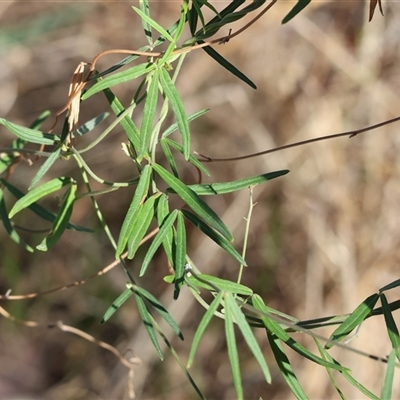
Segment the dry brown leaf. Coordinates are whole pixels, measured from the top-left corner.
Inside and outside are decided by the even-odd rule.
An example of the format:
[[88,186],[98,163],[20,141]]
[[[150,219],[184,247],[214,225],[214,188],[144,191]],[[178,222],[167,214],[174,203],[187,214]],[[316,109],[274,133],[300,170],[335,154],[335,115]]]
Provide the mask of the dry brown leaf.
[[376,6],[379,5],[379,9],[382,16],[384,16],[382,5],[382,0],[370,0],[370,7],[369,18],[369,22],[372,20]]

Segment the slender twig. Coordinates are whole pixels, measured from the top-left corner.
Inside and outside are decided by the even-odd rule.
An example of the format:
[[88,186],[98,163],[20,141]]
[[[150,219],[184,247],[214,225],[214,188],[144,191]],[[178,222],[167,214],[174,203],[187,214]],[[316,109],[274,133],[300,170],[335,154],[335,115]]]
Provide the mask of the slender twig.
[[[69,288],[75,287],[86,284],[91,280],[106,274],[118,265],[127,257],[128,253],[129,252],[125,252],[120,258],[114,261],[105,267],[101,270],[93,274],[82,280],[73,282],[69,284],[60,286],[46,291],[40,292],[31,293],[22,295],[9,295],[11,294],[0,295],[0,300],[22,300],[34,298],[45,295],[65,290]],[[160,228],[156,228],[144,237],[140,243],[142,245],[154,236],[156,235]]]
[[195,151],[193,153],[200,157],[198,161],[205,162],[215,162],[236,161],[243,160],[260,156],[280,151],[313,143],[341,137],[345,136],[349,136],[350,139],[355,136],[381,127],[387,125],[391,124],[395,122],[400,121],[400,116],[394,118],[380,123],[356,130],[339,133],[315,138],[297,142],[291,144],[285,145],[255,153],[250,154],[242,156],[226,158],[216,158],[205,155]]
[[[68,101],[66,105],[56,113],[54,122],[49,131],[50,133],[57,124],[58,118],[61,114],[70,109],[76,96],[80,95],[80,94],[88,82],[95,71],[98,60],[104,56],[112,54],[126,54],[149,57],[155,58],[159,58],[163,56],[165,52],[150,52],[127,49],[109,49],[98,54],[93,58],[92,62],[87,64],[91,66],[84,80],[79,83],[74,82],[74,92],[70,93]],[[174,56],[190,52],[217,44],[227,43],[231,39],[238,35],[251,26],[275,4],[278,0],[273,0],[269,4],[248,23],[243,27],[237,31],[231,32],[227,35],[191,46],[183,47],[178,49],[171,53],[171,56]]]
[[[253,203],[253,187],[249,187],[249,201],[250,203],[247,217],[245,218],[246,222],[246,223],[243,246],[242,254],[242,258],[245,259],[247,248],[248,242],[248,238],[250,231],[250,225],[252,213],[255,205],[255,203]],[[242,263],[239,270],[237,282],[240,283],[242,278],[244,267]]]

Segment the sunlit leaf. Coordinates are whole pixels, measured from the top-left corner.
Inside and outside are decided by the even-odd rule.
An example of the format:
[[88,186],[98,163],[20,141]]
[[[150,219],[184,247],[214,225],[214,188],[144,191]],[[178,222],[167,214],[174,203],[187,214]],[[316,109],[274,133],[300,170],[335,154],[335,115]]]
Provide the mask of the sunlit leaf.
[[[190,122],[196,119],[205,114],[210,110],[208,109],[204,109],[188,115],[187,118],[188,122]],[[162,137],[165,138],[170,135],[174,132],[179,129],[178,125],[179,124],[175,123],[171,125],[163,132]]]
[[152,306],[156,312],[160,314],[160,315],[168,324],[180,339],[184,340],[183,335],[179,327],[175,321],[170,314],[159,300],[148,291],[140,287],[130,283],[126,286],[130,287],[135,293],[140,295],[142,299],[147,300]]
[[143,203],[147,195],[149,188],[152,169],[150,165],[146,165],[143,169],[134,195],[131,203],[121,228],[116,251],[116,258],[118,259],[121,255],[124,250],[129,238],[131,235],[133,227],[133,221],[136,216],[136,213],[139,207],[139,205]]
[[174,299],[177,299],[179,295],[180,289],[184,282],[185,267],[186,261],[186,230],[183,216],[182,212],[178,212],[177,220],[176,237],[175,260],[175,284]]
[[159,142],[164,153],[166,159],[175,177],[179,178],[179,174],[178,169],[176,163],[169,146],[165,140],[161,138],[160,142]]
[[102,324],[109,320],[114,313],[133,295],[133,291],[130,289],[126,289],[112,304],[107,310],[104,315],[100,323]]
[[[152,45],[153,41],[152,36],[151,25],[145,19],[141,18],[141,20],[145,35],[150,45]],[[151,19],[150,14],[149,4],[148,0],[141,0],[139,1],[140,9],[149,19]]]
[[[237,303],[234,297],[233,297],[231,293],[225,295],[225,303],[226,313],[230,310],[244,338],[254,357],[258,363],[263,373],[265,379],[267,383],[271,383],[271,377],[268,366],[262,352],[260,347],[249,324],[244,315],[242,310]],[[227,304],[230,303],[228,308]]]
[[68,177],[59,177],[37,187],[29,192],[23,197],[16,202],[12,208],[9,214],[9,218],[11,218],[19,212],[24,209],[28,207],[33,203],[45,196],[58,190],[72,182],[72,179]]
[[241,380],[240,365],[235,334],[234,330],[234,326],[232,313],[231,308],[231,302],[225,300],[231,295],[228,293],[224,293],[225,307],[225,332],[227,344],[228,354],[230,364],[232,373],[233,381],[236,393],[236,398],[239,400],[243,400],[243,389]]
[[229,193],[233,192],[254,186],[260,184],[264,182],[287,174],[290,170],[280,170],[282,171],[277,171],[239,180],[229,182],[219,183],[202,184],[188,185],[188,187],[199,195],[217,195]]
[[142,266],[140,271],[139,276],[143,276],[147,269],[155,253],[161,244],[170,232],[170,230],[178,214],[178,210],[173,210],[164,220],[161,226],[159,231],[156,235],[151,243],[142,263]]
[[170,103],[176,119],[180,132],[182,139],[183,148],[183,152],[185,160],[189,160],[190,148],[190,133],[188,121],[187,117],[182,100],[175,86],[166,69],[162,67],[160,77],[160,82],[164,92]]
[[132,7],[134,10],[141,18],[143,20],[155,30],[159,33],[165,38],[170,41],[173,42],[174,40],[168,31],[166,30],[148,15],[146,13],[135,7]]
[[82,95],[82,100],[86,100],[93,95],[99,92],[112,87],[116,85],[136,79],[139,77],[152,71],[157,67],[154,63],[143,63],[130,68],[122,72],[116,73],[98,81]]
[[135,296],[138,308],[139,313],[143,322],[145,328],[148,334],[150,339],[153,344],[160,359],[160,361],[164,359],[162,351],[157,338],[156,331],[152,322],[151,314],[150,313],[145,302],[142,297],[139,293],[135,291]]
[[307,400],[308,397],[302,388],[291,365],[289,360],[285,353],[280,339],[274,335],[267,331],[268,340],[280,371],[283,377],[288,385],[290,389],[297,399],[302,400]]
[[[157,208],[157,216],[158,226],[161,227],[164,221],[170,214],[168,200],[168,195],[162,194],[158,201]],[[174,240],[173,233],[172,225],[167,231],[162,242],[164,250],[167,256],[169,264],[174,267],[174,263],[175,261],[172,254],[172,249]]]
[[350,315],[330,336],[330,341],[325,346],[326,349],[333,347],[335,342],[341,341],[345,337],[365,320],[372,311],[379,298],[379,294],[375,293],[363,301]]
[[57,144],[60,140],[59,136],[47,133],[42,132],[37,130],[24,127],[13,123],[8,121],[3,118],[0,118],[0,124],[4,125],[10,132],[14,134],[21,139],[27,142],[46,145],[53,145]]
[[[37,215],[45,220],[53,223],[56,217],[56,214],[49,211],[38,203],[33,203],[27,207]],[[26,195],[17,188],[2,178],[0,178],[0,182],[7,188],[10,193],[14,195],[18,199],[20,199]],[[73,230],[83,232],[93,233],[93,230],[79,225],[71,224],[73,223],[68,223],[67,228]]]
[[132,259],[135,255],[141,241],[145,235],[149,227],[154,215],[154,205],[155,201],[159,196],[159,194],[155,194],[147,199],[145,203],[139,206],[139,208],[136,213],[136,216],[132,224],[131,233],[128,240],[128,259]]
[[[371,392],[351,375],[351,371],[342,367],[344,369],[340,371],[342,376],[359,391],[369,398],[373,400],[381,400]],[[317,345],[320,352],[323,353],[326,360],[338,366],[341,366],[336,360],[332,358],[330,354],[322,347],[318,341],[315,341]]]
[[141,161],[144,156],[148,153],[151,139],[152,138],[153,124],[155,117],[158,99],[159,71],[158,69],[152,74],[147,75],[150,80],[148,84],[147,90],[147,94],[143,112],[142,122],[140,130],[140,140],[141,144],[140,151],[138,158],[138,161]]
[[209,225],[223,235],[227,240],[233,240],[233,237],[229,230],[215,212],[194,192],[188,188],[185,184],[175,177],[162,167],[156,164],[153,164],[153,168],[162,179],[185,201],[187,205]]
[[187,210],[183,209],[182,210],[183,215],[195,226],[227,252],[227,253],[231,255],[241,264],[245,266],[247,265],[245,261],[242,256],[238,253],[231,243],[218,233],[216,232],[206,224],[194,214]]
[[39,169],[35,176],[33,178],[28,190],[31,190],[51,167],[59,157],[61,152],[61,148],[57,148],[47,159]]
[[[120,124],[125,131],[128,138],[132,143],[137,150],[140,149],[140,132],[128,114],[120,122]],[[118,116],[125,110],[121,103],[118,99],[113,93],[110,89],[104,89],[103,92],[113,111]]]
[[[208,176],[211,174],[208,171],[200,161],[191,154],[190,153],[188,161],[202,172]],[[166,144],[167,144],[177,150],[182,154],[184,154],[184,150],[183,147],[176,142],[168,138],[164,138],[160,140],[161,145]]]
[[392,399],[392,393],[394,381],[394,377],[395,367],[396,366],[395,361],[396,354],[395,350],[393,350],[390,355],[388,359],[387,367],[385,376],[384,381],[381,392],[381,399]]
[[110,114],[111,113],[105,112],[101,114],[90,120],[84,124],[79,127],[74,134],[76,136],[81,136],[91,131],[98,125],[106,119]]
[[342,372],[347,369],[337,364],[327,361],[320,357],[319,357],[312,353],[303,346],[294,340],[277,322],[270,318],[264,315],[264,313],[271,313],[270,309],[264,303],[261,297],[256,294],[252,296],[252,303],[255,308],[263,312],[260,316],[261,319],[266,328],[275,335],[287,345],[299,354],[304,357],[322,366],[333,369],[338,370]]
[[204,333],[214,314],[217,310],[220,304],[223,294],[221,290],[213,300],[210,305],[208,309],[201,320],[197,328],[195,335],[193,339],[191,348],[187,364],[188,369],[192,365],[199,343]]
[[205,283],[208,282],[222,291],[226,291],[235,294],[246,296],[251,296],[253,293],[252,289],[248,288],[248,287],[241,284],[220,278],[211,275],[205,274],[196,274],[202,281],[197,280],[196,277],[189,275],[186,278],[196,286],[204,288],[211,291],[216,291],[212,286]]

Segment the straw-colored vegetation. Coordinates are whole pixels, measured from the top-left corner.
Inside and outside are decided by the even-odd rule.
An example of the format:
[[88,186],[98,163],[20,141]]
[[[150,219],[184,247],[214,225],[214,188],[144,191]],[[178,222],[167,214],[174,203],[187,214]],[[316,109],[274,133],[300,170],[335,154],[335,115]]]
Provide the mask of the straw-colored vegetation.
[[[229,73],[201,50],[188,54],[176,84],[188,114],[208,107],[211,111],[191,124],[192,150],[216,158],[241,156],[307,139],[362,128],[400,115],[400,4],[393,2],[385,3],[385,17],[378,14],[368,23],[368,5],[360,2],[314,2],[285,26],[280,23],[293,4],[278,3],[245,32],[216,49],[258,85],[256,91]],[[267,305],[302,320],[352,312],[363,299],[398,278],[400,251],[400,201],[399,122],[361,135],[329,140],[240,161],[206,163],[212,175],[205,182],[222,182],[289,168],[290,174],[254,188],[252,214],[243,283],[261,295]],[[129,394],[127,369],[109,352],[59,328],[48,329],[47,325],[61,321],[115,347],[123,354],[129,348],[141,361],[133,380],[136,397],[146,399],[195,399],[196,394],[174,359],[165,350],[166,360],[160,362],[137,312],[134,301],[126,303],[107,324],[98,325],[106,309],[125,288],[127,279],[122,269],[115,268],[105,276],[90,280],[86,284],[43,296],[0,304],[14,317],[39,323],[35,328],[0,319],[0,398],[25,395],[59,399],[123,399]],[[113,48],[139,49],[145,42],[139,18],[128,2],[70,3],[0,3],[0,117],[27,126],[45,109],[50,109],[54,114],[66,104],[70,76],[81,61],[90,62],[97,53]],[[40,292],[75,282],[97,273],[114,260],[114,252],[103,233],[95,236],[68,230],[50,252],[30,254],[9,239],[4,229],[0,229],[0,286],[3,295],[10,287],[14,295]],[[204,312],[188,290],[182,290],[178,301],[173,300],[173,287],[162,280],[169,272],[164,252],[158,252],[149,273],[139,283],[159,299],[177,322],[187,339],[182,343],[161,323],[177,352],[186,360],[197,325]],[[235,399],[222,322],[216,319],[206,331],[190,373],[209,399]],[[271,368],[272,386],[266,383],[258,365],[239,333],[238,338],[245,399],[289,399],[292,395],[274,364],[265,333],[255,332]],[[126,139],[119,127],[84,158],[94,172],[108,181],[131,180],[134,170],[130,159],[122,155],[120,143]],[[188,229],[187,252],[201,272],[235,280],[238,272],[237,262],[201,233]],[[243,245],[250,192],[245,190],[230,195],[206,198],[208,203],[232,231],[239,253]],[[339,398],[324,368],[289,351],[288,355],[301,385],[311,399]],[[331,354],[352,371],[357,379],[379,396],[386,368],[384,364],[338,347]],[[392,349],[382,317],[367,319],[348,345],[379,357],[386,357]],[[113,234],[117,236],[134,192],[129,188],[98,197],[98,202]],[[167,28],[179,17],[180,1],[151,2],[151,17]],[[80,225],[99,227],[90,199],[77,202],[71,221]],[[9,180],[26,191],[38,168],[24,161]],[[86,101],[79,117],[83,122],[109,109],[107,102],[100,96]],[[79,176],[74,163],[67,161],[55,164],[48,177],[63,175]],[[16,220],[16,224],[43,230],[49,225],[28,212]],[[338,384],[347,399],[361,398],[359,392],[338,374]],[[129,265],[136,277],[148,245],[144,245]],[[197,183],[197,170],[186,167],[179,177],[187,183]],[[102,71],[123,58],[119,54],[102,58],[97,68]],[[126,103],[133,95],[132,87],[120,85],[114,91]],[[298,332],[294,338],[316,352],[312,338]],[[1,127],[0,148],[7,146],[14,137]],[[59,206],[59,198],[49,196],[43,204],[55,212]],[[393,385],[393,398],[400,397],[400,379]],[[399,288],[388,293],[389,302],[399,298]],[[331,326],[317,332],[328,337],[332,331]],[[20,232],[28,243],[34,236],[27,232]],[[242,20],[230,26],[234,30],[244,25]],[[51,120],[45,122],[44,130],[51,128]],[[92,191],[101,189],[101,184],[93,184]],[[185,167],[183,156],[177,167]],[[80,147],[90,139],[83,137]],[[221,9],[226,2],[216,2]]]

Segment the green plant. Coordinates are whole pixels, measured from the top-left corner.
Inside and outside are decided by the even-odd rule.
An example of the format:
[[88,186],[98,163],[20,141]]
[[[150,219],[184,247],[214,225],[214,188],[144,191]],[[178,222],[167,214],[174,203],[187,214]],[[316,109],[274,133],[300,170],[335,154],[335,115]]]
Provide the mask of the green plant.
[[[87,196],[91,199],[105,233],[129,279],[126,290],[119,296],[105,313],[102,322],[106,322],[131,296],[135,297],[138,310],[159,357],[164,358],[156,333],[165,338],[152,314],[155,310],[171,327],[178,337],[183,338],[181,330],[158,299],[137,284],[125,262],[126,258],[133,259],[139,247],[146,240],[152,221],[158,223],[140,269],[139,277],[148,272],[156,251],[162,246],[175,274],[165,277],[166,282],[174,285],[174,297],[178,302],[180,291],[184,285],[189,287],[193,295],[207,310],[199,324],[192,346],[188,366],[193,363],[198,344],[211,319],[215,316],[224,320],[229,359],[237,398],[243,398],[243,392],[235,331],[237,325],[262,371],[265,381],[271,382],[270,372],[252,328],[264,328],[281,374],[297,398],[307,398],[285,354],[286,345],[304,357],[326,368],[339,394],[332,371],[338,371],[368,397],[378,398],[352,376],[349,370],[333,359],[327,350],[341,341],[368,317],[384,314],[395,355],[399,358],[399,335],[391,312],[399,307],[397,301],[388,305],[384,292],[398,286],[399,280],[382,288],[379,293],[369,296],[352,314],[302,322],[266,306],[262,298],[240,282],[244,270],[246,245],[241,255],[232,244],[232,235],[224,223],[201,197],[207,195],[217,195],[248,188],[286,174],[287,170],[272,172],[231,182],[206,184],[186,185],[180,178],[174,151],[181,153],[186,161],[205,174],[209,173],[201,161],[213,161],[204,157],[197,159],[191,152],[189,122],[205,114],[205,109],[188,116],[175,84],[187,53],[201,47],[230,72],[254,88],[254,83],[209,46],[226,43],[245,29],[249,24],[238,31],[207,42],[209,38],[231,23],[253,12],[258,12],[252,22],[268,11],[272,3],[265,6],[265,1],[256,1],[242,8],[244,1],[234,1],[219,13],[207,1],[183,1],[179,20],[169,30],[162,27],[149,16],[150,3],[142,0],[140,9],[134,9],[141,17],[145,34],[149,44],[138,51],[128,50],[113,50],[102,53],[94,58],[86,74],[84,64],[79,65],[72,79],[68,104],[57,115],[69,110],[60,135],[38,131],[48,113],[43,114],[29,129],[1,119],[0,123],[18,137],[8,149],[3,149],[1,164],[6,176],[1,181],[3,188],[11,192],[18,200],[9,213],[2,197],[0,205],[1,220],[11,238],[30,252],[34,251],[32,246],[22,241],[11,219],[20,211],[29,208],[41,217],[52,222],[52,229],[35,248],[44,252],[55,246],[66,229],[85,231],[89,229],[71,224],[70,220],[75,202]],[[101,142],[118,123],[125,130],[127,141],[123,146],[124,155],[130,157],[137,171],[137,178],[124,182],[109,182],[96,175],[86,163],[84,154]],[[237,283],[199,272],[187,254],[185,219],[215,242],[240,264]],[[95,197],[131,186],[136,188],[117,241],[113,239]],[[104,94],[117,118],[104,131],[100,136],[84,148],[79,148],[79,139],[108,117],[105,112],[77,128],[80,103],[100,92]],[[28,193],[23,193],[6,179],[12,167],[26,152],[47,158],[33,179]],[[80,183],[68,176],[58,177],[38,186],[39,182],[58,159],[74,160],[82,173]],[[130,105],[125,108],[111,90],[115,85],[136,80],[140,82]],[[40,199],[61,189],[65,190],[59,212],[55,216],[37,203]],[[96,69],[97,59],[112,53],[124,53],[130,55],[109,69],[99,73]],[[312,336],[318,346],[319,356],[313,353],[293,339],[292,332],[302,332]],[[320,342],[325,339],[310,330],[332,324],[339,324],[324,347]],[[384,387],[385,394],[390,391],[395,363],[392,355],[388,363],[388,377]],[[122,72],[114,72],[140,57],[147,57],[146,61]],[[170,209],[169,197],[176,193],[182,201],[182,207]],[[27,142],[52,147],[52,151],[25,149]],[[216,16],[206,23],[201,9],[206,5]],[[284,21],[286,22],[309,3],[300,2]],[[200,397],[204,396],[182,363],[178,360]],[[185,25],[188,24],[192,37],[181,43]],[[250,205],[247,220],[247,234],[250,226],[253,203],[250,190]],[[142,102],[144,106],[139,126],[135,109]],[[106,187],[93,192],[91,178]],[[177,122],[165,128],[164,123],[171,113]],[[161,165],[160,150],[169,167],[170,171]],[[167,43],[165,52],[155,52],[154,48]],[[206,291],[214,298],[209,304],[204,300]],[[87,191],[78,195],[78,188],[83,183]],[[161,38],[153,41],[152,31],[157,31]],[[164,191],[159,189],[162,181],[169,187]],[[171,139],[170,134],[179,132],[178,139]],[[380,298],[383,308],[374,308]],[[361,133],[356,131],[343,134],[347,136]],[[3,299],[11,300],[12,296],[4,295]],[[84,92],[88,84],[94,82],[92,86]],[[63,324],[60,329],[67,330]]]

